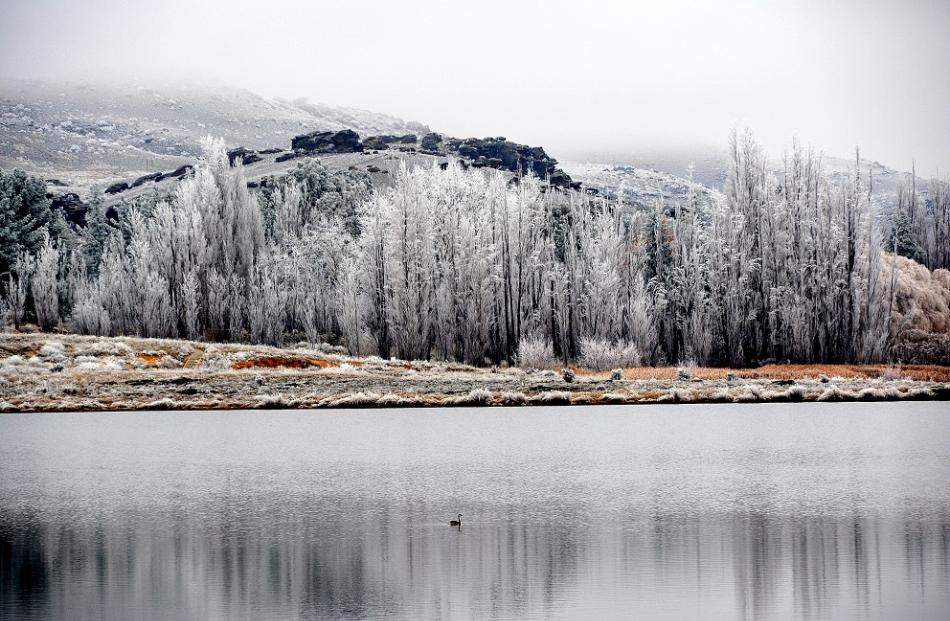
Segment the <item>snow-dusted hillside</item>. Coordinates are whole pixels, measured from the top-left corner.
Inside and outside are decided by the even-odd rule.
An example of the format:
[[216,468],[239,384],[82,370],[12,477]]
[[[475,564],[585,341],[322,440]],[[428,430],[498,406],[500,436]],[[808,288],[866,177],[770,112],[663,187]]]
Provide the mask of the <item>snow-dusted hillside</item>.
[[[692,163],[686,159],[659,158],[657,167],[640,158],[627,158],[626,163],[602,163],[562,161],[563,168],[574,179],[603,193],[621,196],[629,204],[643,208],[653,207],[658,198],[668,201],[686,200],[691,184],[704,204],[721,198],[728,164],[723,155],[722,160],[706,157],[701,170],[694,168],[691,182],[688,174]],[[888,216],[896,209],[899,191],[902,185],[909,190],[914,176],[909,172],[904,172],[885,166],[878,162],[861,159],[858,164],[861,175],[862,192],[867,192],[869,171],[872,177],[872,203],[877,214]],[[856,164],[854,159],[821,156],[821,164],[829,180],[841,184],[852,177]],[[774,158],[769,161],[769,166],[777,179],[782,179],[787,165],[780,159]],[[927,198],[929,181],[918,177],[916,189],[923,199]],[[681,173],[671,173],[681,168]]]
[[[425,134],[429,127],[381,113],[296,100],[268,99],[242,89],[227,86],[174,83],[144,85],[77,82],[68,83],[4,79],[0,84],[0,169],[19,168],[48,179],[64,181],[60,189],[83,192],[95,184],[101,186],[193,163],[200,152],[199,140],[208,135],[222,137],[229,147],[243,146],[252,149],[287,148],[292,137],[307,132],[352,129],[362,136],[385,134]],[[615,154],[587,160],[601,163],[564,162],[563,168],[576,180],[606,193],[620,193],[633,205],[652,205],[658,196],[673,200],[685,198],[690,183],[687,177],[690,166],[704,200],[717,196],[726,177],[726,151],[698,148],[693,152],[667,152],[653,148],[625,155]],[[910,183],[910,175],[873,162],[861,161],[862,173],[873,168],[875,201],[886,212],[896,203],[898,185]],[[822,162],[832,178],[845,176],[854,165],[853,159],[824,156]],[[784,164],[778,158],[770,164],[779,176]],[[918,180],[918,190],[926,196],[926,183]]]
[[173,84],[147,86],[5,80],[0,83],[0,169],[20,168],[47,177],[63,178],[71,186],[85,186],[94,181],[104,181],[173,168],[192,163],[200,152],[199,140],[208,134],[224,138],[227,145],[257,149],[287,145],[294,135],[318,130],[333,131],[349,128],[363,134],[427,132],[426,126],[378,113],[308,103],[304,100],[287,101],[266,99],[245,90],[228,87]]
[[627,165],[621,165],[569,162],[562,162],[564,170],[576,180],[603,193],[620,197],[625,203],[641,208],[653,208],[657,200],[670,201],[686,201],[691,187],[702,204],[710,204],[721,197],[721,192],[702,185],[697,181],[691,182],[688,178],[680,177],[655,170],[649,170]]

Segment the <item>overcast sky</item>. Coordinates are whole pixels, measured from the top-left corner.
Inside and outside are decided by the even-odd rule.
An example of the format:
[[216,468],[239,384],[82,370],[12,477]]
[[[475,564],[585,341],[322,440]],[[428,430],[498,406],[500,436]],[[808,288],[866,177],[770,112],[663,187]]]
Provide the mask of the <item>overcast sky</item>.
[[395,114],[456,136],[504,135],[519,142],[541,144],[562,157],[583,152],[631,152],[658,146],[723,145],[731,125],[749,126],[776,156],[794,135],[830,154],[849,156],[859,143],[865,156],[905,170],[916,156],[919,171],[929,174],[950,172],[950,2],[945,0],[731,1],[691,2],[656,0],[650,2],[435,0],[244,1],[114,0],[0,0],[0,76],[50,78],[212,78],[268,96],[297,97]]

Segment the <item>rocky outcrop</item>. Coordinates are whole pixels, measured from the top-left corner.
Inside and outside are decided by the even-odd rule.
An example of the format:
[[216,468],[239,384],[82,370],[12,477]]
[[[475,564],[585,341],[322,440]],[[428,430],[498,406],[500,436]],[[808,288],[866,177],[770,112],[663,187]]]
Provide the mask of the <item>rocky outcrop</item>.
[[309,154],[330,153],[342,153],[361,152],[363,148],[359,135],[353,131],[348,129],[337,132],[314,132],[293,137],[291,145],[293,150]]
[[374,149],[378,151],[383,151],[389,148],[389,145],[396,145],[415,144],[419,140],[415,134],[405,134],[401,136],[395,136],[391,134],[381,134],[378,136],[369,136],[363,139],[363,149]]
[[556,168],[550,175],[548,179],[550,184],[557,187],[561,187],[565,188],[570,187],[574,189],[580,189],[580,183],[573,182],[570,176],[562,170]]
[[386,141],[384,136],[371,136],[364,139],[363,142],[364,149],[375,150],[387,150],[390,144]]
[[134,180],[130,185],[131,188],[137,187],[142,185],[148,182],[153,182],[158,180],[162,178],[163,173],[159,172],[144,175]]
[[445,141],[445,149],[455,153],[471,161],[473,166],[497,168],[525,174],[532,174],[543,179],[548,179],[551,184],[558,187],[580,187],[565,172],[557,167],[557,160],[549,156],[542,147],[532,147],[508,141],[504,136],[499,137],[459,139],[451,138]]
[[[179,178],[183,177],[194,169],[194,166],[186,164],[170,172],[159,172],[147,174],[139,177],[131,182],[121,181],[113,183],[104,190],[104,194],[118,194],[140,186],[149,182],[158,182],[166,179]],[[68,194],[60,196],[70,196]],[[55,199],[51,194],[51,198]]]
[[258,153],[252,150],[247,149],[244,147],[239,147],[226,151],[232,168],[236,163],[239,158],[245,165],[260,161],[262,159]]
[[194,167],[186,164],[172,171],[167,173],[163,173],[156,181],[169,178],[179,178],[184,176],[190,172],[193,171]]
[[403,145],[416,144],[418,140],[416,134],[407,134],[399,136],[395,135],[385,135],[369,136],[363,140],[364,149],[383,150],[389,149],[389,145]]
[[430,132],[422,137],[420,144],[420,146],[423,151],[434,152],[438,152],[442,146],[443,140],[442,136],[438,133]]
[[[278,163],[305,156],[347,153],[362,153],[364,149],[377,150],[392,149],[407,152],[416,152],[414,145],[418,144],[420,153],[443,156],[458,155],[460,165],[505,170],[522,175],[530,174],[546,180],[554,187],[581,189],[580,183],[573,181],[569,175],[557,167],[557,160],[547,155],[543,148],[514,143],[502,136],[496,137],[459,139],[432,132],[424,134],[420,140],[416,134],[368,136],[363,142],[355,131],[347,129],[337,132],[313,132],[296,136],[291,141],[291,152],[275,148],[257,151],[241,147],[228,150],[227,154],[231,167],[240,160],[245,164],[263,161],[262,155],[276,154],[274,161]],[[193,165],[186,164],[170,172],[159,172],[141,176],[130,183],[122,181],[111,184],[105,190],[105,194],[117,194],[150,182],[182,178],[194,170]],[[377,169],[369,171],[385,174],[386,170]],[[250,182],[247,187],[257,187]]]
[[123,192],[129,189],[130,185],[126,182],[122,181],[121,182],[117,182],[110,185],[103,191],[107,194],[113,194]]

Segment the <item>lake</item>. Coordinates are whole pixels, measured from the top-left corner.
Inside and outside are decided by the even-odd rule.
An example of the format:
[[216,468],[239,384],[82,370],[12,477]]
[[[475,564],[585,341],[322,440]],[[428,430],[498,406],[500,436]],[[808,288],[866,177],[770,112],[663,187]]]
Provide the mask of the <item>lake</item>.
[[[0,619],[224,619],[351,618],[632,619],[950,619],[950,404],[935,402],[856,404],[671,405],[577,408],[93,413],[0,415]],[[448,526],[461,513],[461,529]]]

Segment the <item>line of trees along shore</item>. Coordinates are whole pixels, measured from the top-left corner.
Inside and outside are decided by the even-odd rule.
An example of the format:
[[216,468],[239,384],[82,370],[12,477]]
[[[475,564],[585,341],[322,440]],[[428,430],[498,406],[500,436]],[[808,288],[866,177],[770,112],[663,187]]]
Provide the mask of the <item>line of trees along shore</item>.
[[169,200],[143,200],[110,217],[102,202],[93,199],[85,227],[70,226],[38,207],[38,181],[4,172],[4,252],[0,254],[4,318],[17,325],[30,315],[44,330],[62,326],[84,333],[274,343],[337,340],[355,354],[455,360],[477,364],[516,363],[527,347],[540,347],[564,362],[613,350],[628,364],[680,363],[747,365],[769,360],[801,362],[874,362],[887,358],[896,264],[882,261],[882,250],[901,252],[934,268],[950,266],[950,194],[945,183],[933,183],[924,202],[913,188],[901,194],[896,215],[882,219],[873,203],[873,179],[856,167],[847,177],[826,176],[819,157],[795,144],[781,172],[774,172],[751,134],[733,134],[723,200],[708,201],[696,190],[681,201],[658,200],[650,210],[637,209],[613,199],[556,190],[533,178],[512,179],[501,172],[452,166],[400,169],[392,189],[373,191],[361,173],[331,173],[313,161],[251,193],[240,165],[231,167],[222,142],[209,140],[204,158]]

